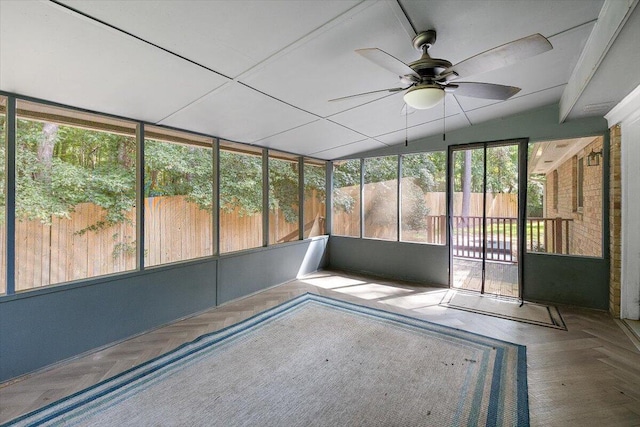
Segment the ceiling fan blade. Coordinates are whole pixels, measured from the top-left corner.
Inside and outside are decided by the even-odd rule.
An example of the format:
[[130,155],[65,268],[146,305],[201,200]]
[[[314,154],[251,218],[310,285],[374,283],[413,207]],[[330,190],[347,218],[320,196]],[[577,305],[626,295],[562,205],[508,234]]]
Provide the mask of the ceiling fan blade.
[[381,67],[393,72],[396,76],[401,77],[407,75],[413,75],[419,78],[413,69],[398,59],[391,55],[377,48],[356,49],[355,52]]
[[457,82],[451,85],[453,87],[458,86],[455,89],[455,94],[458,95],[479,98],[499,100],[506,100],[510,98],[521,90],[519,87],[507,86],[489,83],[463,82]]
[[459,76],[468,76],[482,73],[503,67],[524,59],[543,53],[554,48],[550,42],[543,36],[539,34],[534,34],[488,50],[462,61],[443,71],[442,74],[446,74],[452,71]]
[[374,94],[378,93],[387,92],[391,93],[403,91],[409,88],[407,87],[405,88],[399,87],[398,88],[394,88],[378,90],[355,94],[342,97],[331,99],[328,102],[340,101],[352,98],[357,97]]

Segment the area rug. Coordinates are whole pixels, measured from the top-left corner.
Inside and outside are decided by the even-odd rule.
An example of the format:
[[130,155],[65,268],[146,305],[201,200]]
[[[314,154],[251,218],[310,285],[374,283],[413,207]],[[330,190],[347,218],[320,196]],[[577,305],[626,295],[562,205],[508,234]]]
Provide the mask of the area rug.
[[16,420],[11,425],[87,425],[94,426],[187,425],[326,426],[349,425],[392,426],[426,425],[449,426],[529,426],[525,347],[392,313],[311,294],[306,294],[223,330],[203,336],[151,361]]
[[528,302],[523,303],[519,300],[512,298],[500,297],[493,295],[483,295],[476,292],[468,292],[457,290],[449,290],[445,295],[439,305],[448,307],[506,319],[521,322],[565,330],[567,329],[563,319],[557,307],[553,306]]

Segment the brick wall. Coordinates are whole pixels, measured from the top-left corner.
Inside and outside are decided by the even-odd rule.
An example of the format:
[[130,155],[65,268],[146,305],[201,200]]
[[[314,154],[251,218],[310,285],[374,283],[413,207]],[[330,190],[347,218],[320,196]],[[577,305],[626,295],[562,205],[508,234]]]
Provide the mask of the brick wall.
[[616,318],[620,317],[621,274],[621,133],[620,126],[616,125],[610,129],[610,211],[609,215],[610,229],[610,302],[609,312]]
[[[603,162],[601,157],[599,166],[587,166],[587,156],[592,150],[596,152],[601,151],[603,146],[603,138],[596,138],[593,142],[586,146],[570,159],[566,161],[557,168],[558,190],[557,209],[554,209],[554,174],[551,170],[546,177],[545,195],[547,199],[545,217],[550,218],[562,217],[573,220],[569,223],[569,254],[587,256],[602,256],[602,210]],[[583,158],[583,209],[578,208],[577,186],[578,164],[580,158]]]

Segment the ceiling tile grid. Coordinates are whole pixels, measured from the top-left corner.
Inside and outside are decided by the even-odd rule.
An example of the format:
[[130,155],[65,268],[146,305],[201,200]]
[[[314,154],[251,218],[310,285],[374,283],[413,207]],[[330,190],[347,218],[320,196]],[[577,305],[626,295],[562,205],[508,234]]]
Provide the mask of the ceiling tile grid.
[[189,129],[217,136],[227,140],[253,143],[265,137],[280,133],[316,120],[316,117],[272,98],[263,95],[237,82],[230,82],[173,114],[159,123],[179,128]]
[[[320,119],[313,122],[264,139],[256,142],[258,144],[267,147],[305,155],[314,155],[318,153],[318,157],[325,158],[324,156],[319,155],[323,150],[331,149],[365,139],[366,137],[352,130],[333,122],[324,119]],[[380,143],[377,143],[380,148],[384,145]]]
[[371,139],[366,139],[357,141],[326,150],[323,150],[313,154],[317,157],[328,160],[350,156],[354,153],[356,153],[378,149],[386,146],[378,141]]
[[466,114],[472,124],[476,124],[520,113],[557,102],[563,92],[564,86],[558,86],[519,97],[515,97],[503,102],[496,102],[492,105],[474,110],[467,111]]
[[337,102],[327,102],[331,99],[351,94],[398,86],[398,76],[371,63],[354,52],[355,48],[378,47],[393,52],[397,57],[410,59],[416,56],[409,36],[399,22],[394,10],[385,0],[378,2],[367,2],[358,13],[333,26],[327,31],[321,31],[284,55],[279,56],[277,61],[269,62],[255,69],[249,74],[243,77],[242,81],[255,88],[319,116],[326,117],[367,101],[360,99]]
[[413,141],[429,136],[437,134],[441,134],[465,127],[469,125],[467,118],[462,114],[457,114],[448,116],[444,120],[444,124],[442,118],[428,122],[419,124],[409,128],[396,131],[375,137],[377,140],[389,145],[404,144],[406,139],[409,144]]
[[[0,2],[0,90],[229,139],[320,158],[342,157],[403,142],[408,131],[410,141],[442,132],[443,104],[403,116],[403,94],[386,92],[333,102],[328,99],[403,85],[395,74],[354,53],[354,49],[377,47],[408,64],[421,56],[412,46],[410,22],[417,31],[436,29],[438,38],[429,51],[432,57],[457,62],[494,47],[537,32],[549,38],[555,49],[488,73],[461,77],[459,81],[484,82],[521,87],[521,91],[507,102],[446,95],[446,126],[449,131],[554,103],[559,100],[603,6],[604,0],[559,1],[501,0],[366,1],[352,0],[238,0],[234,1],[134,0],[60,0],[60,4],[46,1]],[[613,67],[633,83],[633,68],[624,52],[633,49],[634,32],[626,27],[621,33],[627,40],[613,47],[602,68]],[[578,109],[601,100],[610,104],[625,94],[630,83],[607,89],[606,79],[597,74],[594,78],[601,90],[587,89]]]
[[244,72],[295,41],[358,4],[359,0],[334,0],[316,1],[294,0],[268,0],[201,1],[188,3],[183,0],[150,1],[146,0],[127,0],[125,8],[121,0],[94,1],[78,0],[61,0],[64,4],[174,52],[232,78]]
[[458,104],[451,95],[447,95],[445,101],[432,109],[424,110],[409,109],[409,114],[405,116],[403,108],[405,104],[400,93],[396,93],[374,102],[370,102],[330,117],[334,121],[368,136],[373,138],[399,130],[404,130],[407,126],[411,127],[441,119],[445,113],[449,116],[462,113]]
[[228,80],[183,60],[88,19],[79,16],[50,2],[0,2],[0,89],[83,108],[153,122],[157,121],[204,94],[223,84]]

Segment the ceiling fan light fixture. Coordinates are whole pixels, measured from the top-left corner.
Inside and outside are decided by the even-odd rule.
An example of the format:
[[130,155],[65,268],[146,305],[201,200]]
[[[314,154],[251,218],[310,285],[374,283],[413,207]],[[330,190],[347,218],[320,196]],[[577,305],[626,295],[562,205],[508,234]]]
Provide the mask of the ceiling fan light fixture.
[[445,95],[444,89],[436,85],[419,85],[410,89],[404,96],[404,100],[407,105],[415,109],[421,109],[419,110],[429,109],[435,106],[441,102]]

